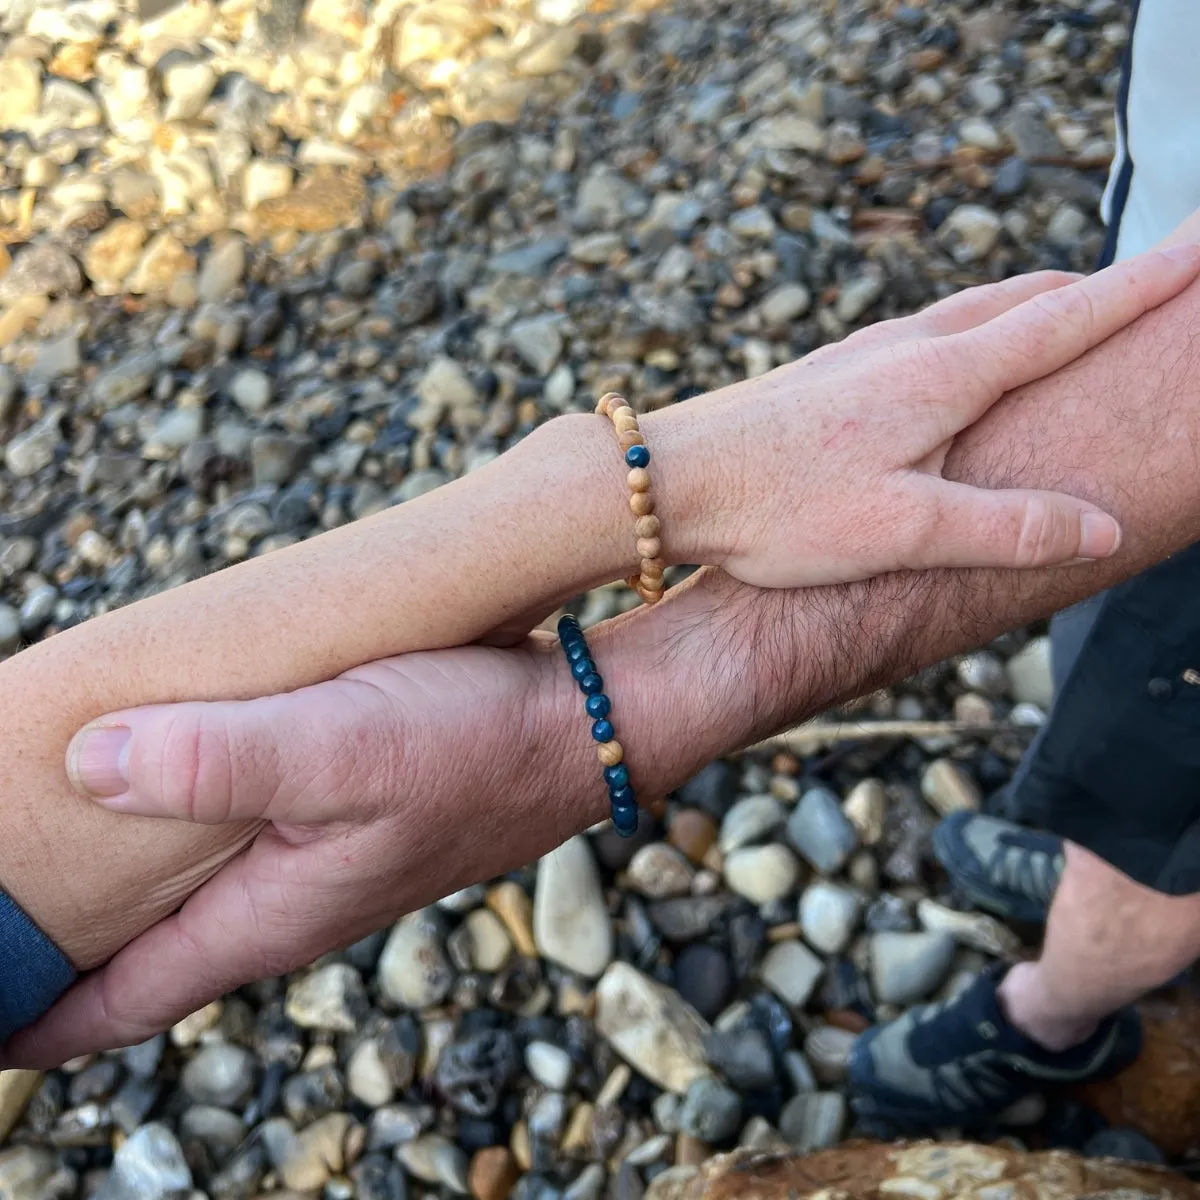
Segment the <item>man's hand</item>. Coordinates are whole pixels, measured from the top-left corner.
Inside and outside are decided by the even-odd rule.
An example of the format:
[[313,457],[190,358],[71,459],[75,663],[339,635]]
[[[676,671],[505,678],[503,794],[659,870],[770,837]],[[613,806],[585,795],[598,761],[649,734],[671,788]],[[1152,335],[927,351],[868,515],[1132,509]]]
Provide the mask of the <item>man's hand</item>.
[[[576,687],[554,639],[539,634],[510,649],[474,647],[411,654],[357,668],[330,682],[259,700],[153,706],[110,714],[79,732],[68,752],[68,768],[76,787],[116,811],[199,822],[268,821],[252,844],[193,894],[178,911],[133,941],[102,968],[83,978],[40,1022],[13,1038],[0,1056],[3,1065],[50,1065],[82,1053],[141,1041],[236,986],[297,968],[451,892],[526,864],[605,816],[608,798]],[[642,803],[662,796],[718,753],[758,735],[758,699],[741,674],[752,640],[732,648],[713,639],[714,617],[737,594],[752,595],[716,572],[702,572],[665,605],[632,613],[591,631],[589,641],[614,701],[614,717]]]
[[[514,649],[469,648],[416,654],[370,664],[327,683],[262,700],[157,706],[114,714],[76,736],[69,758],[74,783],[113,809],[208,824],[237,820],[269,821],[250,846],[189,898],[179,912],[134,941],[101,970],[83,979],[40,1024],[16,1038],[4,1057],[14,1062],[56,1063],[85,1051],[141,1041],[233,987],[292,970],[462,886],[505,872],[540,855],[603,814],[604,791],[597,766],[589,778],[563,779],[565,725],[550,731],[545,721],[555,689],[555,656],[533,643]],[[588,737],[578,705],[568,705],[576,735]]]

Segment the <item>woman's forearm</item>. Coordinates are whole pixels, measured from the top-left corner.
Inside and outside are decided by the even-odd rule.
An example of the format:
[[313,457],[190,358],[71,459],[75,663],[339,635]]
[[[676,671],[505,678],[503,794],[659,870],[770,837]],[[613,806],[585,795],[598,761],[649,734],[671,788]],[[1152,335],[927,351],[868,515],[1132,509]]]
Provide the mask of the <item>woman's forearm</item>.
[[[5,731],[6,772],[0,794],[0,887],[16,899],[79,967],[93,966],[178,903],[254,834],[253,826],[205,830],[165,822],[115,818],[72,792],[62,763],[69,738],[85,722],[120,707],[190,698],[244,698],[303,687],[378,657],[469,642],[538,603],[632,572],[637,562],[625,470],[612,427],[604,417],[578,416],[552,422],[491,465],[418,500],[106,615],[30,648],[0,666],[0,725]],[[653,477],[667,555],[680,562],[694,553],[693,490],[703,484],[682,423],[651,416],[642,425],[655,452]]]

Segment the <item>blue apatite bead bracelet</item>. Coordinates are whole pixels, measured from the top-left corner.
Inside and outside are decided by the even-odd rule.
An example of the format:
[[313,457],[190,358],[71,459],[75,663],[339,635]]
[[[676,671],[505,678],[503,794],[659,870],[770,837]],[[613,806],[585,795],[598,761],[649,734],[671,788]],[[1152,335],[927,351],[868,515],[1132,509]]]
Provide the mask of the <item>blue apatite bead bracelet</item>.
[[573,676],[585,698],[585,711],[592,722],[591,734],[596,743],[610,800],[612,825],[621,837],[633,836],[638,826],[638,809],[622,747],[615,739],[615,730],[611,718],[611,701],[604,691],[604,683],[589,652],[585,636],[576,618],[568,613],[560,619],[557,627],[558,637]]

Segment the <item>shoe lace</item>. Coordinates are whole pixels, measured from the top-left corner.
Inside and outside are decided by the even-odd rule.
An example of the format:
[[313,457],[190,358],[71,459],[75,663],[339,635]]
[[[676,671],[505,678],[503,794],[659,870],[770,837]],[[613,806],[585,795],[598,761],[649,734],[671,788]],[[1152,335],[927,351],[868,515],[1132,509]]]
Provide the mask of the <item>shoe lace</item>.
[[996,852],[988,866],[989,875],[995,885],[1005,890],[1018,893],[1048,903],[1057,887],[1063,864],[1063,856],[1024,846],[1016,842],[1004,842]]

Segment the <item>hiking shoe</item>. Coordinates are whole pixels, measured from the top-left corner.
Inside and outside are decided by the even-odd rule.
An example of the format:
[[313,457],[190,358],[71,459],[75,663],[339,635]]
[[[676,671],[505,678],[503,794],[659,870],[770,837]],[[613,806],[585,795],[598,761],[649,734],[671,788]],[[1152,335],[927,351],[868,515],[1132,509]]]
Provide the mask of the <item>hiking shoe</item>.
[[983,973],[958,996],[947,1001],[914,1008],[895,1021],[869,1029],[855,1042],[848,1065],[854,1110],[865,1118],[880,1118],[907,1127],[957,1126],[987,1120],[1027,1095],[1049,1086],[1107,1078],[1134,1062],[1141,1048],[1140,1020],[1133,1009],[1125,1009],[1105,1021],[1087,1041],[1062,1053],[1050,1052],[1009,1025],[995,994],[1004,972],[999,966]]
[[1064,867],[1063,841],[1054,835],[1031,831],[1010,822],[974,812],[957,812],[943,819],[934,830],[932,840],[934,853],[959,889],[976,905],[1002,917],[1017,921],[1044,922]]

